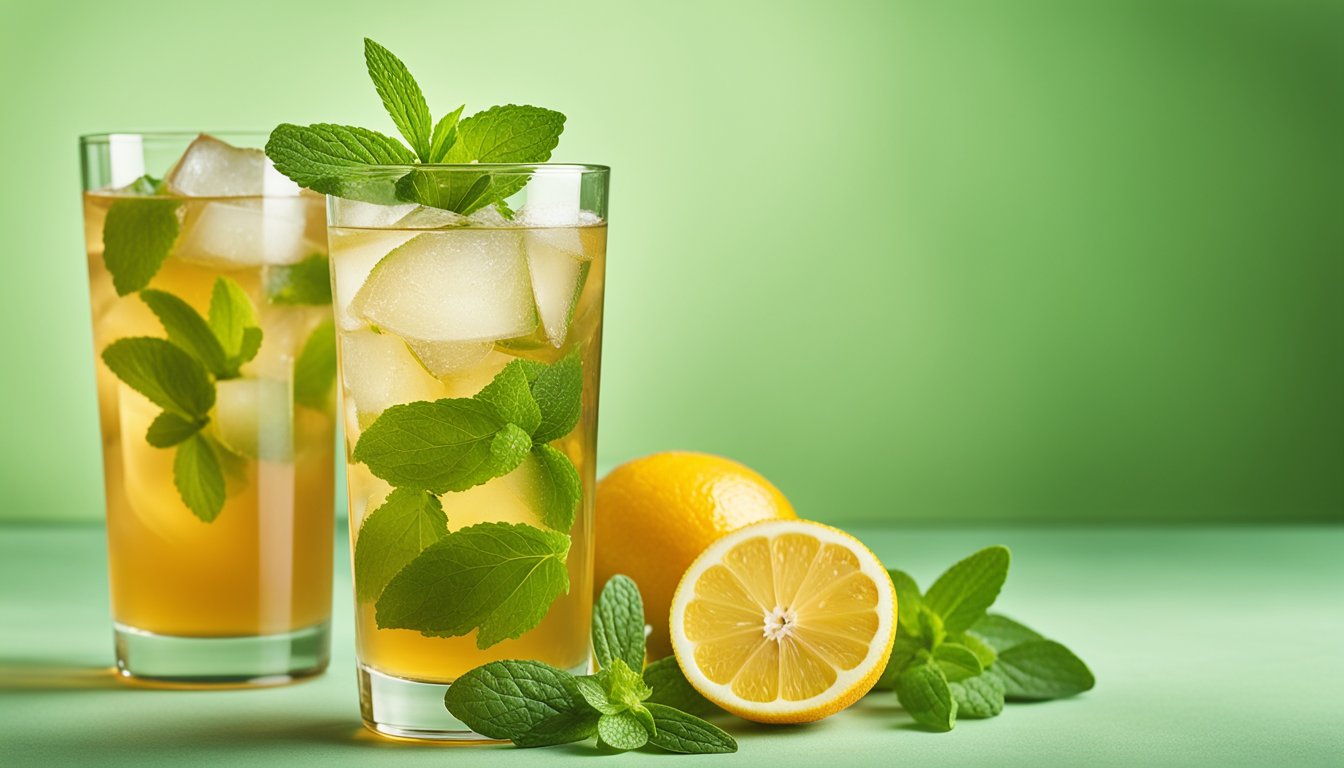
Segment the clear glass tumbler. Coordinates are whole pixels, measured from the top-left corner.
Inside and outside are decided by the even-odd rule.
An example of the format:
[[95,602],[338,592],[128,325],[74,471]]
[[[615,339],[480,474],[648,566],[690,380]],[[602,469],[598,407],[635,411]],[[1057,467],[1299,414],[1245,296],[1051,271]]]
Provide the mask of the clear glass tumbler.
[[[570,670],[587,671],[592,597],[592,528],[609,170],[598,165],[472,165],[373,167],[346,187],[360,200],[328,197],[329,237],[345,425],[359,681],[363,720],[374,731],[401,738],[480,740],[444,708],[444,693],[456,678],[478,666],[499,659],[532,659]],[[410,186],[413,199],[435,198],[454,210],[404,203]]]
[[102,134],[82,137],[85,227],[106,497],[111,599],[118,671],[126,678],[182,684],[263,685],[318,674],[328,663],[334,511],[334,347],[323,199],[300,190],[273,170],[259,148],[266,134]]

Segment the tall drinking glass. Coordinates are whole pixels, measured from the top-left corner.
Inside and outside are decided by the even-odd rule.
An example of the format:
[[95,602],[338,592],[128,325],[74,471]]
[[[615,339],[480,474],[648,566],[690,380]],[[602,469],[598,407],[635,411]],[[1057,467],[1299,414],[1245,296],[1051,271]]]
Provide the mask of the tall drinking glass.
[[107,512],[111,598],[117,669],[128,679],[204,685],[260,685],[321,673],[328,661],[334,504],[334,354],[323,201],[275,173],[259,148],[266,135],[104,134],[82,137],[84,212]]
[[[592,588],[592,526],[606,236],[608,168],[598,166],[541,164],[377,167],[347,185],[355,199],[328,197],[329,239],[345,424],[359,683],[363,720],[374,731],[402,738],[480,740],[445,710],[444,694],[453,681],[477,666],[499,659],[528,659],[583,673],[589,667]],[[432,196],[453,210],[393,202],[405,198],[410,185],[417,200]]]

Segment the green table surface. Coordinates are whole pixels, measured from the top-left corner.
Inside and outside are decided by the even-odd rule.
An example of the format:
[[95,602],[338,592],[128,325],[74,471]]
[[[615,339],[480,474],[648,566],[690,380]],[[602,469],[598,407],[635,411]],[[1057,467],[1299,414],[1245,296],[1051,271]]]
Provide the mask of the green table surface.
[[[717,765],[892,765],[897,766],[1344,765],[1344,527],[1170,529],[1070,528],[853,529],[886,561],[907,569],[926,585],[942,568],[980,546],[1003,542],[1015,552],[1011,575],[997,608],[1068,644],[1088,662],[1099,680],[1095,690],[1067,701],[1011,705],[994,720],[960,722],[951,734],[919,730],[888,693],[874,694],[837,716],[809,726],[767,728],[724,717],[722,723],[741,742],[738,754],[692,758]],[[334,658],[328,674],[310,682],[264,690],[186,692],[125,688],[112,678],[103,531],[95,527],[0,527],[0,765],[377,766],[446,765],[541,766],[607,759],[667,764],[674,757],[654,751],[605,756],[589,744],[530,750],[501,747],[439,747],[387,743],[362,732],[357,713],[348,571],[343,566],[336,581]]]

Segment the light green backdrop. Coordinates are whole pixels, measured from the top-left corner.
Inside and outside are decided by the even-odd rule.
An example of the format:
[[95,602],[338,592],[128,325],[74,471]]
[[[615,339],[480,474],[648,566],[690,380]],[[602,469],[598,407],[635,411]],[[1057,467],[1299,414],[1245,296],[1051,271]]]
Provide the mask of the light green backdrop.
[[606,163],[615,167],[601,453],[606,465],[661,448],[696,448],[735,456],[775,479],[805,515],[838,522],[888,520],[1339,520],[1344,517],[1344,3],[1249,0],[662,3],[312,2],[0,2],[1,224],[6,265],[0,309],[3,518],[96,517],[101,499],[79,212],[76,135],[107,130],[268,127],[280,121],[389,125],[363,73],[360,38],[368,34],[401,54],[426,87],[432,106],[540,103],[570,115],[557,159]]

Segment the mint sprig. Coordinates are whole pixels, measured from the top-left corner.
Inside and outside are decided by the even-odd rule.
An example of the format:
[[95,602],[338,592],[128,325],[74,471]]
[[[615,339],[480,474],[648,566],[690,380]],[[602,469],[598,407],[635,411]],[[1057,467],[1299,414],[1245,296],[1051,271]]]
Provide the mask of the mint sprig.
[[492,204],[507,210],[505,200],[525,186],[528,176],[515,174],[499,176],[488,171],[442,174],[413,168],[388,185],[386,180],[371,180],[364,169],[374,165],[409,165],[431,163],[541,163],[547,161],[558,143],[565,121],[564,114],[537,107],[513,105],[494,107],[462,119],[463,104],[431,124],[431,114],[422,90],[403,62],[382,45],[365,38],[365,57],[368,73],[385,108],[406,143],[373,130],[332,124],[299,125],[281,124],[272,133],[265,150],[278,170],[302,186],[324,194],[381,204],[407,201],[466,215]]
[[115,201],[108,210],[102,233],[104,247],[103,258],[118,296],[125,296],[146,287],[162,266],[177,238],[180,228],[179,209],[182,201],[173,199],[129,197]]
[[898,569],[889,572],[898,595],[898,629],[892,656],[882,679],[884,686],[894,689],[902,706],[917,722],[933,730],[950,731],[958,718],[985,718],[997,716],[1010,700],[1043,700],[1070,696],[1091,689],[1096,681],[1087,666],[1067,648],[1004,616],[987,613],[1006,581],[1011,557],[1006,547],[988,547],[953,565],[922,595],[914,579]]
[[[676,663],[670,656],[641,671],[645,654],[643,603],[637,587],[628,577],[617,575],[605,585],[594,608],[593,643],[600,668],[594,675],[577,676],[536,661],[497,661],[475,668],[453,682],[445,695],[445,705],[451,714],[476,732],[490,738],[511,740],[519,747],[537,747],[571,743],[596,736],[608,749],[624,751],[652,745],[669,752],[693,754],[729,753],[737,751],[736,741],[720,728],[677,707],[659,701],[659,687],[685,682],[679,671],[669,674]],[[663,695],[664,702],[685,694]]]

